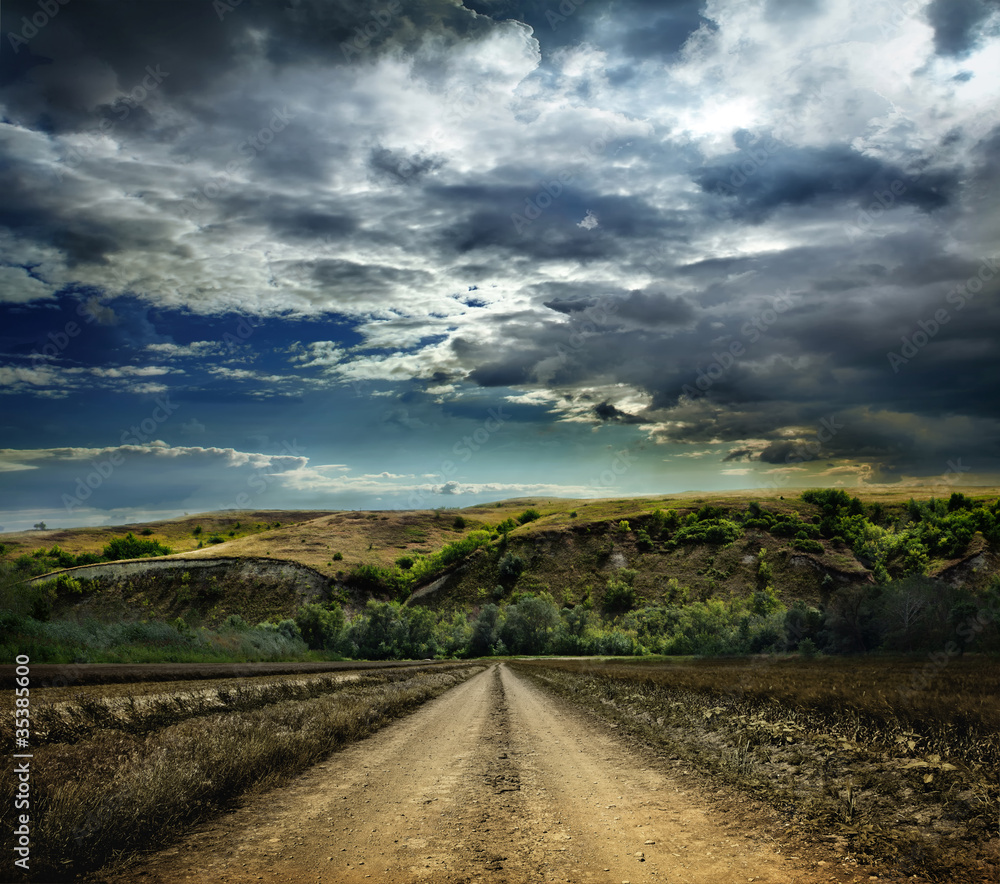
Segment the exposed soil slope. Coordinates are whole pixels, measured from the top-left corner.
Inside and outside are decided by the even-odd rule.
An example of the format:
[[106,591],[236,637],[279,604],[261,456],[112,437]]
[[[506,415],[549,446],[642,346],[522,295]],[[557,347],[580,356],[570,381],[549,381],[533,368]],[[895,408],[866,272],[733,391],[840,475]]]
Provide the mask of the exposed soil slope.
[[759,829],[735,830],[747,821],[746,815],[726,816],[668,776],[650,767],[649,761],[616,737],[614,731],[549,696],[500,665],[487,670],[370,738],[331,757],[288,786],[251,800],[237,811],[191,833],[181,844],[146,858],[115,875],[92,879],[108,882],[242,882],[246,881],[317,882],[477,882],[503,884],[552,881],[643,882],[813,884],[855,880],[855,870],[832,863],[833,856],[782,855],[781,845]]

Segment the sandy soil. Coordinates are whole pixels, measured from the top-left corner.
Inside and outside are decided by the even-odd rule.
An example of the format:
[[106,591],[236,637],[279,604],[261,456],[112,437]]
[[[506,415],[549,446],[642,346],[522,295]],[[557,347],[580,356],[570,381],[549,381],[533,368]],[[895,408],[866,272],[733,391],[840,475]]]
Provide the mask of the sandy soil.
[[286,786],[250,800],[236,811],[193,831],[181,844],[142,859],[119,875],[94,879],[115,884],[197,882],[400,882],[510,884],[534,882],[668,882],[672,884],[808,884],[869,879],[818,855],[783,855],[781,843],[760,828],[747,825],[747,813],[724,814],[718,806],[658,769],[640,750],[627,746],[609,726],[548,695],[500,664],[483,672],[373,736],[334,755]]

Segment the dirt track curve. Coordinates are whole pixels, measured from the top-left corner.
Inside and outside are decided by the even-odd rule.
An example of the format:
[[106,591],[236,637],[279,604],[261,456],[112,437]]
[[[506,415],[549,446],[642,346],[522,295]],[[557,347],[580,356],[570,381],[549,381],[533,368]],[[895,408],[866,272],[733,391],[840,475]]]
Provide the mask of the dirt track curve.
[[794,884],[851,880],[843,869],[824,871],[805,859],[782,856],[776,843],[759,834],[735,833],[724,817],[691,794],[688,787],[657,771],[619,740],[612,729],[576,712],[501,665],[490,668],[371,737],[334,755],[285,787],[256,798],[234,812],[192,832],[182,844],[143,859],[109,883],[251,882],[399,884],[403,882],[509,884],[536,882],[668,882],[672,884]]

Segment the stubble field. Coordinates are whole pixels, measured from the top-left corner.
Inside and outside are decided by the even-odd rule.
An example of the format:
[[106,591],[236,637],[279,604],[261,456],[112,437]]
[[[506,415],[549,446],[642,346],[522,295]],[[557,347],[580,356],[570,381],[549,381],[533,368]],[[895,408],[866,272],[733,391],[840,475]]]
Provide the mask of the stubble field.
[[179,682],[98,685],[35,690],[32,880],[136,881],[455,882],[494,884],[547,881],[810,884],[837,881],[995,882],[998,870],[1000,664],[982,659],[952,659],[934,668],[915,660],[756,660],[651,662],[554,659],[464,662]]

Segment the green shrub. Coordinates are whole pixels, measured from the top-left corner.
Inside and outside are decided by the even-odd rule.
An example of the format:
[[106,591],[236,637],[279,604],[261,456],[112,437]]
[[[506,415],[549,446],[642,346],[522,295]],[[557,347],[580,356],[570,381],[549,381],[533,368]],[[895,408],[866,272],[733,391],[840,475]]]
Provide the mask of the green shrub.
[[314,603],[301,606],[294,617],[302,638],[310,649],[333,649],[339,644],[345,621],[342,609],[335,603],[327,607]]
[[130,532],[123,538],[114,538],[103,548],[103,557],[109,561],[166,555],[170,554],[173,550],[153,540],[140,540]]
[[757,577],[759,585],[766,585],[770,583],[773,577],[773,569],[769,562],[766,561],[767,548],[760,548],[757,558]]
[[332,561],[343,561],[343,554],[337,550],[332,557]]
[[66,574],[62,574],[55,580],[55,588],[59,593],[80,595],[84,592],[84,587],[80,580],[76,579],[71,576]]
[[728,544],[733,542],[741,536],[742,532],[741,526],[726,519],[698,521],[693,512],[688,518],[686,526],[677,531],[672,542],[693,544],[697,543],[720,544]]
[[541,514],[538,510],[529,508],[519,515],[517,518],[518,523],[522,525],[541,518]]
[[797,648],[799,655],[805,659],[811,659],[815,657],[820,653],[815,643],[812,639],[807,637],[800,641]]
[[498,575],[501,583],[506,586],[513,586],[523,572],[526,566],[525,562],[519,555],[508,553],[501,558],[498,564]]
[[630,610],[635,606],[636,596],[634,587],[626,580],[611,578],[608,582],[604,597],[604,607],[606,611],[613,613],[623,613]]

